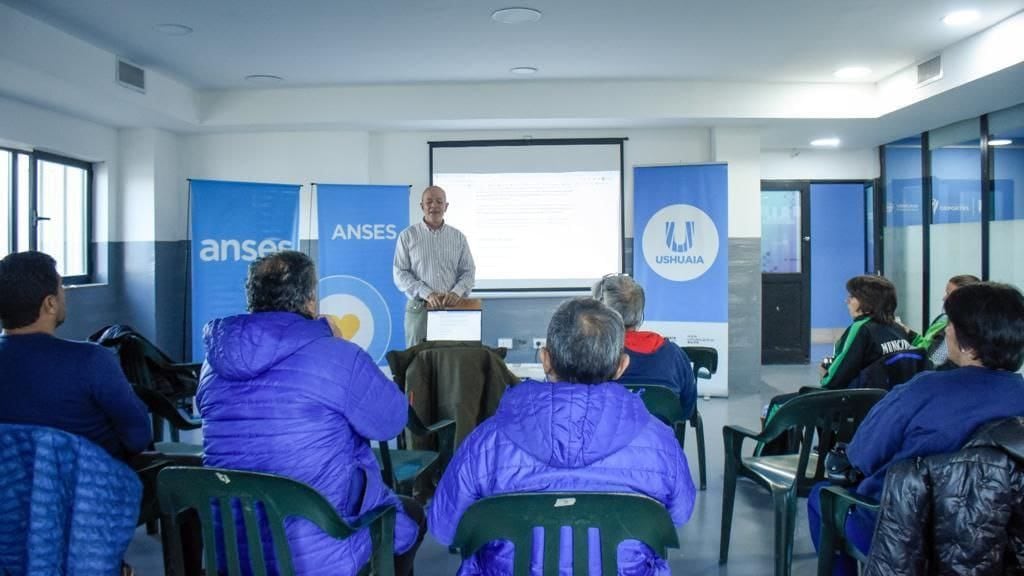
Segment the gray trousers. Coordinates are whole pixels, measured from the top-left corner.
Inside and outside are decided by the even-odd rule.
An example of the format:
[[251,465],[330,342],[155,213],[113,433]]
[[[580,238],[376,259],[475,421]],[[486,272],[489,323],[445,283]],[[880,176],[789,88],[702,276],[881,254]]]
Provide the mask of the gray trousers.
[[427,325],[427,313],[426,302],[418,298],[408,300],[405,312],[404,322],[406,346],[411,347],[424,341],[426,337]]

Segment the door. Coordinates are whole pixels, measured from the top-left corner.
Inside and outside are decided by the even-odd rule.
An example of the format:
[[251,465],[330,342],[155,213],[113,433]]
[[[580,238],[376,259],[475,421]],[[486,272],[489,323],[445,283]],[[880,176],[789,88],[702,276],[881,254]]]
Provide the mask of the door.
[[762,364],[805,364],[809,362],[810,346],[810,241],[809,186],[807,182],[778,181],[762,181],[761,190],[762,237],[761,263],[762,275]]

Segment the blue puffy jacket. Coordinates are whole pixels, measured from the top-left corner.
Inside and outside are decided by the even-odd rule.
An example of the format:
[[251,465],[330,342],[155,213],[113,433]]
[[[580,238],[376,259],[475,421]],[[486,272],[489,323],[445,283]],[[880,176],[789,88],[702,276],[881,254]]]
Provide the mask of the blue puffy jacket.
[[55,429],[31,425],[0,424],[0,573],[12,576],[55,574],[67,576],[109,576],[119,571],[124,553],[134,535],[142,493],[141,482],[131,468],[85,438]]
[[[641,400],[616,382],[593,385],[526,381],[506,391],[496,414],[479,426],[463,443],[444,475],[427,516],[431,532],[445,546],[451,543],[462,514],[474,501],[493,495],[518,492],[630,492],[648,495],[664,503],[676,525],[684,524],[691,514],[696,493],[685,457],[671,430],[649,414]],[[618,547],[619,574],[640,575],[669,574],[668,564],[644,544],[629,540]],[[461,566],[459,574],[511,574],[513,547],[506,541],[489,544]],[[561,541],[561,558],[571,560],[571,542]],[[599,560],[589,568],[591,573],[600,572]]]
[[[406,426],[408,404],[403,394],[356,344],[333,337],[326,320],[310,320],[294,313],[262,312],[214,320],[203,329],[207,355],[196,400],[203,420],[204,465],[279,474],[304,482],[319,491],[347,520],[384,503],[400,505],[397,497],[383,483],[379,467],[368,441],[392,439]],[[370,542],[367,530],[341,542],[331,538],[306,519],[293,518],[285,522],[297,574],[354,574],[370,557]],[[396,519],[395,553],[407,551],[415,541],[419,529],[401,510]],[[366,484],[358,511],[359,485],[365,476]]]

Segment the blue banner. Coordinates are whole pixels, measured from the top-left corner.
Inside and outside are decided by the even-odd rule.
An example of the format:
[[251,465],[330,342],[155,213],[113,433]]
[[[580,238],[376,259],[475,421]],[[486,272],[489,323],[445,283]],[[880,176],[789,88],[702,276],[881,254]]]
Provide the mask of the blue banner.
[[640,167],[634,168],[634,278],[644,287],[646,294],[645,319],[660,321],[728,322],[728,207],[727,166],[722,164],[684,166]]
[[408,224],[409,186],[351,185],[320,185],[316,186],[318,219],[319,287],[320,313],[336,316],[345,338],[361,346],[379,364],[384,363],[387,350],[405,348],[404,311],[407,297],[394,286],[392,264],[398,235]]
[[245,281],[249,264],[257,258],[277,251],[298,249],[299,193],[301,186],[202,180],[192,180],[190,184],[191,212],[192,361],[198,362],[205,358],[201,331],[209,320],[246,312]]

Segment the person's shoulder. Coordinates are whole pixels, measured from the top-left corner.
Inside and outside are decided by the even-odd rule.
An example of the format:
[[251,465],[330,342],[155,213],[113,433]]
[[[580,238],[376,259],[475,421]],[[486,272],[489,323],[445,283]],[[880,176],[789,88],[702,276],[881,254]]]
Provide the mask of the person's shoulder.
[[80,359],[85,359],[103,361],[111,359],[115,357],[114,351],[96,343],[86,341],[70,340],[59,338],[53,338],[51,345],[63,355],[72,355]]

